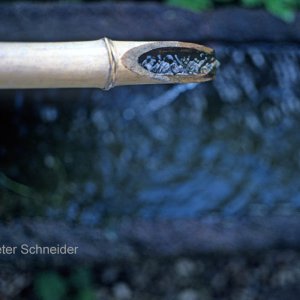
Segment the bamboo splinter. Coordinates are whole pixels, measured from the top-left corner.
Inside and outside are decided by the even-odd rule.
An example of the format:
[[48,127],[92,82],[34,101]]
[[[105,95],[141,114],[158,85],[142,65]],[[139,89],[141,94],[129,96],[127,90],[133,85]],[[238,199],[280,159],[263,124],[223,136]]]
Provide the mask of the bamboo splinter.
[[45,43],[0,43],[0,88],[57,88],[80,87],[96,87],[108,90],[114,86],[123,85],[150,84],[175,83],[202,82],[214,79],[218,61],[214,58],[214,50],[197,44],[178,42],[141,42],[113,41],[106,38],[94,41]]

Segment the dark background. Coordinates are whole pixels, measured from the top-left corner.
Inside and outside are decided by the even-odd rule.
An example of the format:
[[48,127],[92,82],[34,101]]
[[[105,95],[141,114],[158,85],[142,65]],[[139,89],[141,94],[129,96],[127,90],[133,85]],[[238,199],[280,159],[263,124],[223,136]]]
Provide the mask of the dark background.
[[299,16],[289,23],[262,10],[226,6],[213,11],[199,13],[155,3],[125,2],[114,3],[55,3],[40,4],[24,3],[2,4],[0,11],[0,40],[5,41],[58,41],[98,39],[107,36],[113,39],[134,40],[182,40],[201,43],[213,47],[222,65],[215,81],[197,85],[118,87],[108,92],[96,89],[1,90],[0,131],[0,244],[15,245],[26,243],[45,245],[69,243],[80,246],[80,255],[73,257],[42,257],[0,256],[0,299],[268,299],[299,298],[299,212],[300,206],[299,167],[299,116],[300,112],[299,95]]

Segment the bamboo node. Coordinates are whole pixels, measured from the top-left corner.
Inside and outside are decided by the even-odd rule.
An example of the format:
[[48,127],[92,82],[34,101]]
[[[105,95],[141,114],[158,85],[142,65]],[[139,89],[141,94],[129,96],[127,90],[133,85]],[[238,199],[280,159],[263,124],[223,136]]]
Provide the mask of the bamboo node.
[[116,83],[117,65],[117,58],[116,51],[114,46],[113,41],[105,37],[103,39],[107,49],[109,62],[109,68],[108,75],[106,83],[104,87],[104,90],[108,90],[114,87]]

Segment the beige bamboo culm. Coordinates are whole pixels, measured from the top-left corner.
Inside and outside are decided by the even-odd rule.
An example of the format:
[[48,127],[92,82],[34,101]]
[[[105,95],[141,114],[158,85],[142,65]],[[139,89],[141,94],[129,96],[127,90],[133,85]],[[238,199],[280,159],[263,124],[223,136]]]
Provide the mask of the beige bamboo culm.
[[142,67],[138,60],[143,55],[152,51],[158,53],[162,49],[166,52],[169,48],[174,52],[189,51],[187,50],[203,52],[213,57],[214,53],[212,49],[197,44],[177,42],[141,42],[113,41],[106,38],[94,41],[75,42],[33,43],[5,42],[0,43],[0,88],[4,89],[13,88],[54,88],[93,87],[107,89],[120,85],[150,84],[171,83],[202,82],[213,79],[215,74],[215,70],[218,64],[217,60],[212,59],[210,62],[211,68],[198,74],[186,75],[175,75],[155,73],[148,70]]

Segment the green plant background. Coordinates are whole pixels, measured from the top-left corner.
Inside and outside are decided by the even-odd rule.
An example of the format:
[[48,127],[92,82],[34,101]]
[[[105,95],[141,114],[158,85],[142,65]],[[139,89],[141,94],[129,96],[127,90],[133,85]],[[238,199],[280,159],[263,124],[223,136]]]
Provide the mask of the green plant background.
[[92,279],[91,270],[88,268],[76,268],[71,274],[63,275],[59,272],[54,270],[38,273],[34,281],[34,288],[37,299],[42,300],[67,300],[71,299],[76,300],[96,300]]
[[233,0],[165,0],[169,4],[174,5],[193,10],[201,10],[210,9],[222,5],[236,5],[251,8],[264,8],[268,11],[284,20],[284,21],[291,22],[295,19],[295,12],[300,6],[300,0],[241,0],[237,1]]

